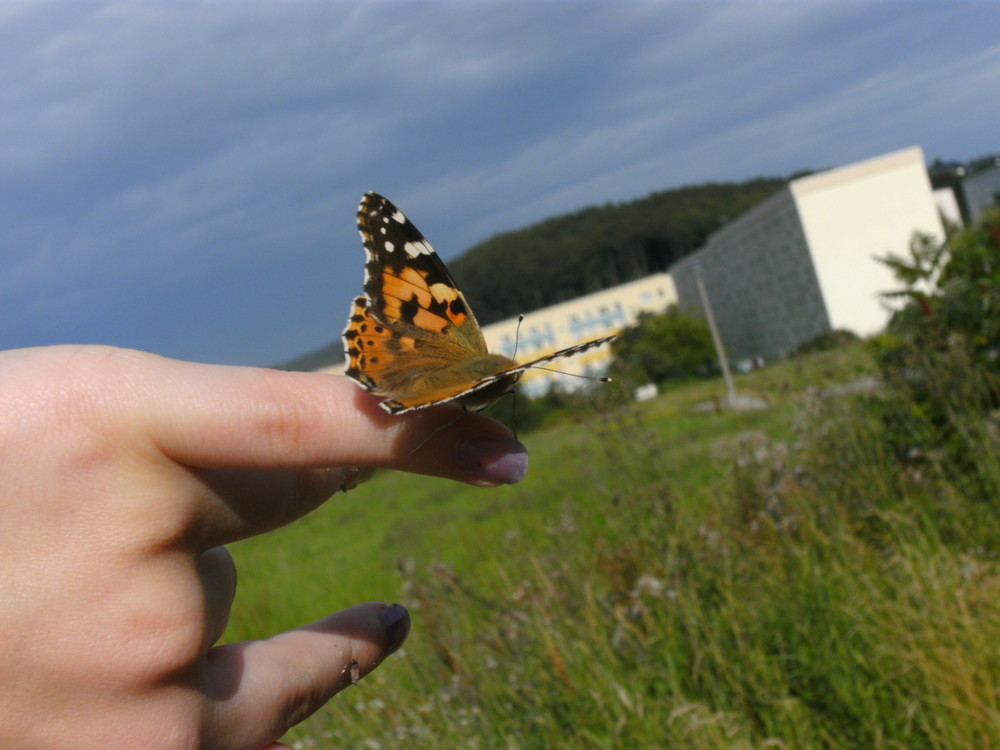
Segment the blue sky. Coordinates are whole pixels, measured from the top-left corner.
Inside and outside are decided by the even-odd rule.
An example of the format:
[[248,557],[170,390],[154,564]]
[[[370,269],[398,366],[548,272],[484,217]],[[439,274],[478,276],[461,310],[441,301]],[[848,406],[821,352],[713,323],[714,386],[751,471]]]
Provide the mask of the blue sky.
[[490,235],[591,204],[624,200],[674,186],[839,165],[917,143],[929,158],[962,159],[1000,150],[1000,109],[995,102],[1000,72],[1000,3],[942,2],[438,2],[83,2],[0,3],[0,348],[65,343],[110,343],[197,361],[260,365],[281,361],[339,338],[352,297],[361,291],[363,255],[353,220],[358,198],[368,188],[386,194],[416,222],[446,260]]

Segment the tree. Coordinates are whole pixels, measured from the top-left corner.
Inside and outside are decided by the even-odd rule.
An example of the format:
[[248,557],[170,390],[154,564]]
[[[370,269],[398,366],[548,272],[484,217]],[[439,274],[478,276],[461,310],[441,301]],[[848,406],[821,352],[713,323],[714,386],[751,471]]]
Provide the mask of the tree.
[[664,314],[641,313],[636,324],[622,331],[612,345],[613,361],[609,371],[613,378],[634,383],[677,380],[706,375],[713,370],[714,350],[709,328],[704,321],[680,312],[676,306],[671,306]]

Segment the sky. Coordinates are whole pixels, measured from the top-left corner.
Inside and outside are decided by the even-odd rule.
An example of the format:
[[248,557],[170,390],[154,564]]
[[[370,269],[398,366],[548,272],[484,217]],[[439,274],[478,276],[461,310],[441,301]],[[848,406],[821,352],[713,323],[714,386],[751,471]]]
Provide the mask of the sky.
[[1000,3],[771,0],[760,2],[304,2],[94,2],[0,2],[0,349],[66,343],[99,343],[140,349],[192,361],[249,365],[275,364],[336,341],[363,280],[363,253],[353,217],[363,191],[380,191],[406,212],[446,260],[494,234],[587,206],[627,200],[672,187],[842,165],[913,145],[922,145],[927,159],[963,160],[1000,150]]

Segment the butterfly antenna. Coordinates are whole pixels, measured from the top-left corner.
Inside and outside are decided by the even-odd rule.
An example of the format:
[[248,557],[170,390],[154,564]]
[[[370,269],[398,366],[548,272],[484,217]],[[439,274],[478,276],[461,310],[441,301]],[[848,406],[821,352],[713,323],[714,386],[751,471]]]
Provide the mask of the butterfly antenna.
[[602,382],[612,382],[612,378],[605,376],[593,376],[569,372],[541,366],[533,366],[529,369],[535,369],[565,375]]
[[515,344],[513,354],[511,355],[511,359],[516,359],[517,352],[519,339],[519,331],[524,318],[524,314],[520,314],[518,318],[515,334]]

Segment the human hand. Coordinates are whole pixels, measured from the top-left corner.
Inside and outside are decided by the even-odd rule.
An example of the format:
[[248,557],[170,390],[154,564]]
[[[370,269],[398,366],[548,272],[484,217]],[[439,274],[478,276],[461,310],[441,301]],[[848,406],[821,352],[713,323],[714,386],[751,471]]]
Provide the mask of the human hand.
[[280,527],[307,513],[362,473],[356,467],[387,467],[485,485],[519,481],[527,467],[527,455],[502,424],[473,413],[436,432],[460,412],[438,407],[400,416],[385,415],[374,399],[343,377],[184,363],[134,351],[97,347],[52,347],[0,352],[0,704],[0,746],[14,748],[263,750],[283,747],[276,739],[355,679],[368,673],[403,642],[410,626],[407,613],[400,605],[362,604],[268,640],[212,647],[223,633],[235,591],[236,571],[224,544]]

